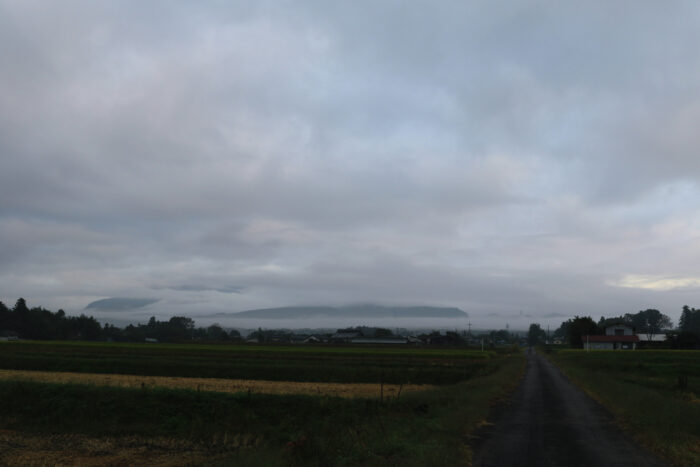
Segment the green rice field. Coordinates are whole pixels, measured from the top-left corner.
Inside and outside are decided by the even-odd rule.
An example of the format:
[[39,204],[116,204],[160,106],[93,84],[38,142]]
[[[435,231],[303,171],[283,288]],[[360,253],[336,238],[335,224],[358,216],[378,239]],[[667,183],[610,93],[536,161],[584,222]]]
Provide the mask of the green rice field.
[[0,369],[84,372],[161,376],[195,377],[358,383],[425,384],[452,384],[489,373],[499,366],[496,353],[458,349],[391,348],[381,347],[287,346],[167,344],[134,344],[63,342],[2,342],[0,346]]

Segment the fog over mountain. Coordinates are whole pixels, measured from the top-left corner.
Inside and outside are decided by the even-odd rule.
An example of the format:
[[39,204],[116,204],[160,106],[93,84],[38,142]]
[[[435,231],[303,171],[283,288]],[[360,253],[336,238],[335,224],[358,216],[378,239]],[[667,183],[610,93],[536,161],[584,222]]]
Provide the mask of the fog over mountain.
[[[189,2],[0,1],[0,301],[24,297],[29,303],[78,315],[86,309],[102,322],[145,322],[150,317],[190,316],[203,325],[216,314],[307,304],[375,303],[384,306],[427,305],[465,309],[474,327],[525,328],[532,322],[555,326],[572,315],[613,316],[655,307],[677,321],[683,304],[700,307],[700,132],[696,131],[700,115],[700,2],[568,2],[541,0],[442,2],[407,1]],[[144,302],[96,302],[107,299],[149,299]]]
[[423,306],[384,306],[368,304],[331,307],[332,306],[297,306],[250,310],[234,313],[217,313],[201,316],[200,320],[224,323],[232,327],[252,329],[261,327],[265,329],[282,328],[288,329],[339,328],[363,325],[393,328],[434,329],[465,329],[469,327],[468,313],[456,308]]
[[304,307],[285,307],[266,309],[251,310],[225,315],[232,318],[295,319],[336,318],[418,318],[467,318],[468,314],[456,308],[434,307],[387,307],[375,305],[352,305],[339,307],[314,306]]
[[88,310],[92,309],[96,310],[115,311],[126,310],[130,310],[142,308],[157,302],[158,299],[125,298],[109,298],[94,301],[88,304],[84,309]]

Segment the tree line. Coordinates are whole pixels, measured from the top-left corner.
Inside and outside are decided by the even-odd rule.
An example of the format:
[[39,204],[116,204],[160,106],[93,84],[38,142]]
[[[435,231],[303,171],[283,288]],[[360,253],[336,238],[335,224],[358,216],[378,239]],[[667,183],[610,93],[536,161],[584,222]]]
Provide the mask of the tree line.
[[666,315],[655,309],[646,309],[633,314],[629,313],[616,317],[609,318],[601,317],[597,323],[589,316],[576,316],[563,322],[559,328],[554,331],[554,337],[566,340],[571,347],[577,348],[583,346],[582,337],[586,335],[603,335],[607,327],[620,323],[633,327],[638,334],[645,334],[650,338],[654,335],[666,331],[666,341],[669,347],[680,348],[697,348],[700,344],[700,309],[691,308],[686,305],[683,309],[678,328],[674,330],[672,320]]
[[[0,337],[15,336],[22,339],[43,340],[74,340],[132,342],[143,342],[152,339],[159,342],[190,342],[194,341],[227,342],[241,342],[243,338],[238,330],[226,330],[217,324],[197,328],[192,318],[181,316],[174,316],[166,321],[160,321],[152,316],[146,324],[130,324],[122,328],[107,323],[102,325],[93,317],[82,314],[78,317],[67,316],[62,308],[55,313],[42,307],[29,308],[24,298],[19,298],[12,309],[0,302]],[[260,343],[290,343],[295,341],[295,334],[287,330],[264,330],[259,328],[247,335],[246,340],[253,340]],[[459,346],[467,344],[466,335],[448,331],[443,336],[438,330],[418,337],[434,344]],[[384,338],[398,337],[389,329],[376,327],[359,326],[354,328],[338,329],[339,333],[355,332],[361,337]],[[333,342],[332,334],[319,335],[316,341]]]
[[[109,340],[119,342],[142,342],[147,339],[154,339],[160,342],[207,341],[239,341],[243,339],[237,330],[227,331],[217,324],[206,327],[196,327],[193,319],[176,315],[165,321],[158,321],[154,316],[145,324],[129,325],[122,329],[108,323],[101,325],[94,317],[85,315],[69,316],[61,309],[55,312],[39,307],[29,308],[24,298],[18,298],[13,308],[9,308],[0,300],[0,336],[15,336],[25,339],[48,340]],[[589,316],[576,316],[563,322],[553,333],[553,337],[567,341],[571,347],[582,347],[582,336],[604,334],[606,326],[621,323],[634,327],[637,333],[652,335],[671,329],[673,324],[668,316],[655,309],[646,309],[633,314],[629,313],[611,318],[601,317],[597,323]],[[700,348],[700,310],[685,305],[682,310],[678,328],[667,333],[667,343],[673,348]],[[546,334],[539,324],[531,324],[528,334],[528,342],[532,345],[545,341]],[[490,332],[492,341],[510,341],[507,331]],[[262,341],[275,341],[261,329],[248,336]],[[452,344],[463,343],[464,338],[459,338]]]
[[123,329],[107,323],[103,326],[93,317],[82,314],[78,317],[66,315],[63,309],[53,312],[42,307],[29,308],[24,298],[19,298],[12,309],[0,301],[0,336],[15,336],[25,339],[48,340],[86,340],[90,341],[107,340],[129,342],[142,342],[148,338],[163,342],[177,342],[195,340],[223,341],[238,340],[242,338],[237,330],[227,331],[217,324],[204,328],[196,328],[193,320],[187,317],[175,316],[166,321],[158,321],[155,317],[151,317],[147,324],[128,325]]

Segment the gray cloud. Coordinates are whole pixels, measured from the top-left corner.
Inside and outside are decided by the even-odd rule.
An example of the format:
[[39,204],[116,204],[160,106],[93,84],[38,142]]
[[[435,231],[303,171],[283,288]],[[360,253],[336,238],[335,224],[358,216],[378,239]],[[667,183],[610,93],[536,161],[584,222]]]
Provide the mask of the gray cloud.
[[222,293],[234,293],[238,294],[242,293],[245,289],[245,287],[237,286],[232,286],[216,287],[200,285],[184,284],[186,285],[181,285],[166,287],[172,290],[178,291],[193,292],[199,292],[214,291]]
[[700,249],[698,136],[695,130],[700,104],[697,5],[691,3],[573,4],[522,0],[504,10],[488,2],[446,3],[396,2],[202,3],[64,3],[0,2],[0,40],[4,45],[0,77],[0,279],[3,296],[22,296],[44,306],[77,310],[101,297],[139,297],[158,289],[159,301],[148,306],[153,313],[208,314],[256,308],[315,303],[333,305],[359,302],[458,306],[494,325],[520,316],[556,320],[567,314],[615,314],[654,306],[672,315],[694,297],[688,291],[616,287],[630,277],[693,278]]
[[560,318],[564,320],[572,318],[572,316],[562,313],[549,313],[542,315],[545,318]]

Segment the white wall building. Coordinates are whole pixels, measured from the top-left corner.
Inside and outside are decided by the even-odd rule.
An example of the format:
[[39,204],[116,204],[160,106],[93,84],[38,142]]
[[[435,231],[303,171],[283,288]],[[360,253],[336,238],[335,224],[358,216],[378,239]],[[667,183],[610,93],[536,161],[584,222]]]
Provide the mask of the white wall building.
[[638,336],[634,334],[634,329],[630,326],[623,324],[617,324],[606,327],[605,331],[605,335],[590,335],[582,336],[583,344],[583,348],[587,350],[635,350],[637,342],[639,342]]

